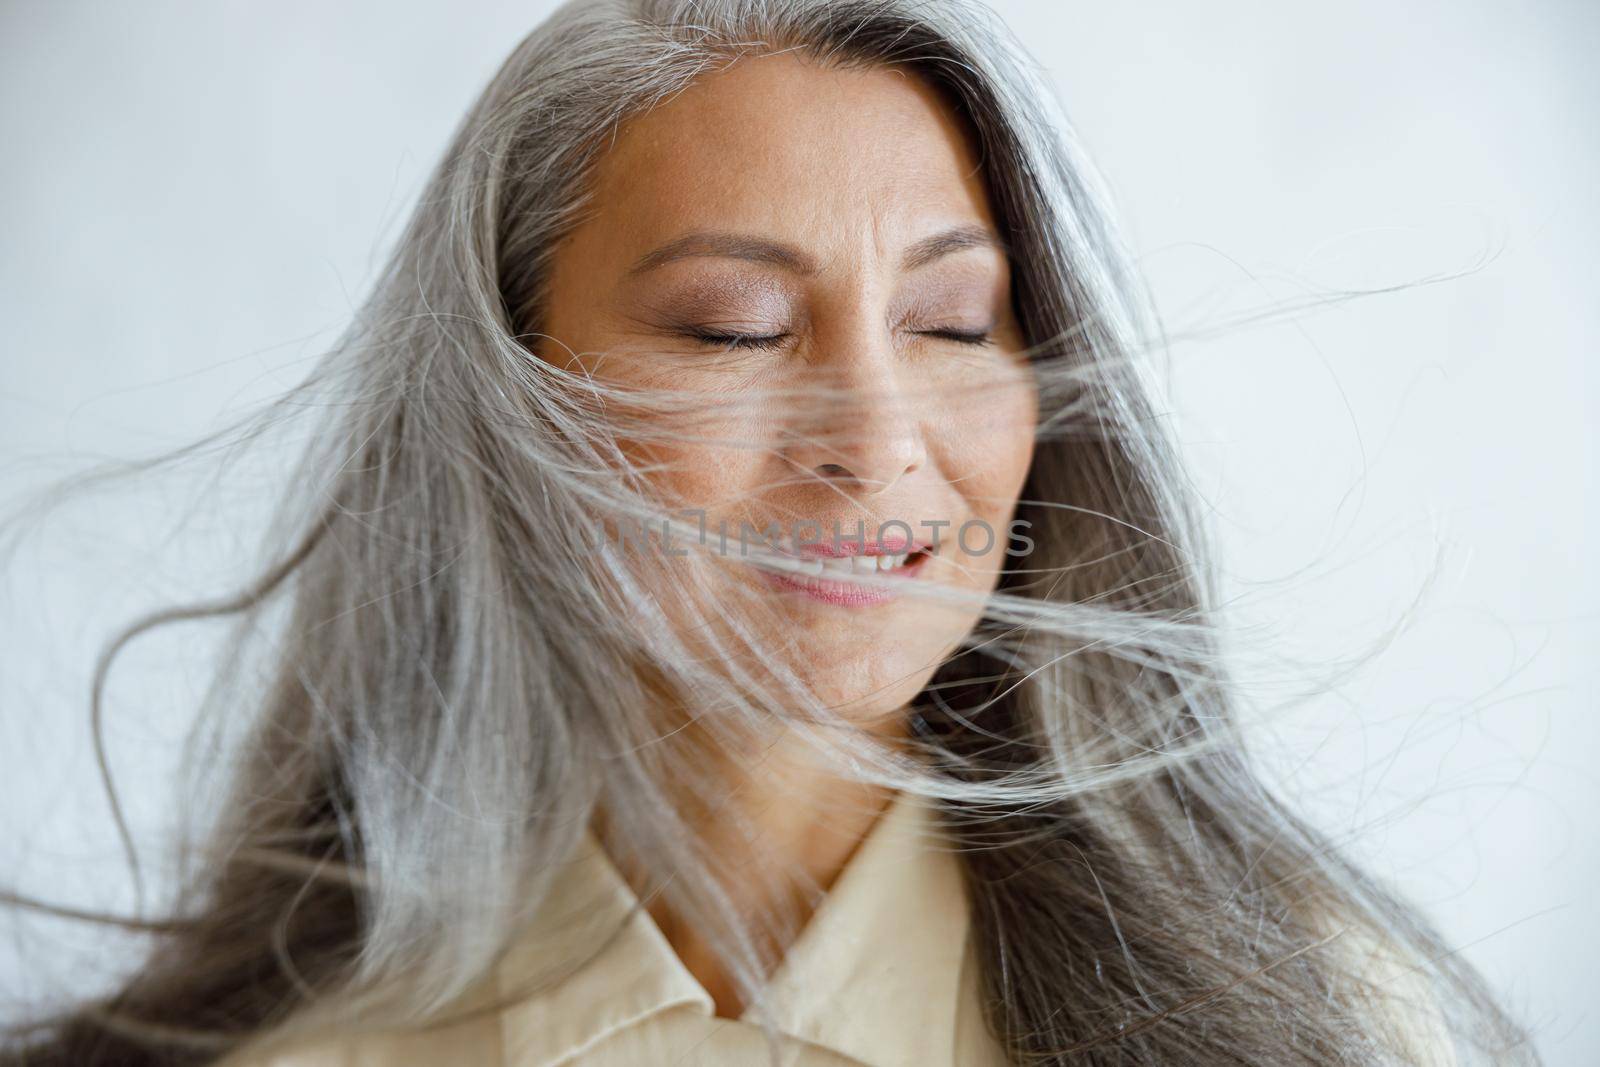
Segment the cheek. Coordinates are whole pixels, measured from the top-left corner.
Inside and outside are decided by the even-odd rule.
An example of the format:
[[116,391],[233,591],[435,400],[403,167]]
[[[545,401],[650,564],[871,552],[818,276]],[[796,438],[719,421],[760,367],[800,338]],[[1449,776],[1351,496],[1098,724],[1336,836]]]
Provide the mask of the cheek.
[[952,487],[962,496],[972,519],[978,522],[962,536],[959,530],[952,530],[959,559],[974,584],[988,586],[1005,562],[1012,516],[1032,461],[1038,404],[1030,380],[1019,378],[1014,386],[983,389],[961,403],[947,417],[946,426],[961,428],[948,434],[947,471]]
[[[653,461],[658,465],[649,479],[677,508],[705,512],[711,523],[721,519],[734,529],[739,519],[753,516],[751,502],[759,498],[766,484],[772,480],[770,472],[762,461],[762,451],[751,447],[725,447],[713,444],[675,443],[655,446]],[[730,428],[730,432],[748,432],[742,428]]]
[[782,472],[774,469],[773,443],[767,439],[773,419],[708,390],[706,407],[685,418],[663,418],[653,429],[662,431],[649,444],[653,465],[648,479],[680,508],[706,511],[708,518],[733,521],[753,515],[752,505],[769,491]]
[[764,479],[773,479],[768,435],[774,422],[760,404],[740,400],[747,384],[743,377],[681,370],[670,373],[631,353],[620,353],[603,365],[597,377],[624,390],[660,391],[670,397],[662,408],[649,399],[629,408],[614,423],[616,445],[640,476],[674,509],[705,510],[710,518],[743,515],[743,503],[762,493]]
[[951,483],[969,499],[975,515],[1006,518],[1012,511],[1032,458],[1037,416],[1037,398],[1030,378],[1015,374],[1002,382],[994,380],[955,400],[942,419],[960,456]]

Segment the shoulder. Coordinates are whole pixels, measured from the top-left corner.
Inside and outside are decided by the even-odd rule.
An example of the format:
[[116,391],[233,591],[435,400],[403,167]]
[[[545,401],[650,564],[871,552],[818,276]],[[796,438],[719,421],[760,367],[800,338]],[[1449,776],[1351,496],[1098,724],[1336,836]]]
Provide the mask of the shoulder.
[[1387,937],[1361,925],[1353,925],[1339,938],[1352,961],[1352,971],[1358,981],[1358,995],[1369,1003],[1378,1024],[1404,1046],[1410,1061],[1418,1067],[1457,1067],[1454,1043],[1427,962]]

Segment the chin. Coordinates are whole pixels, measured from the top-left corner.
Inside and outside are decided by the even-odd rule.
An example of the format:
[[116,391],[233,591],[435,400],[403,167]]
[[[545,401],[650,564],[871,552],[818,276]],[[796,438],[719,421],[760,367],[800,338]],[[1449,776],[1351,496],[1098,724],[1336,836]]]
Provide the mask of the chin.
[[894,717],[907,707],[933,676],[938,666],[938,659],[895,652],[885,653],[881,648],[852,662],[835,662],[824,677],[808,676],[807,680],[820,701],[851,722],[865,727]]
[[977,620],[967,611],[957,613],[931,605],[898,605],[873,625],[862,625],[854,618],[849,626],[834,625],[805,635],[791,652],[793,668],[822,703],[854,723],[877,721],[901,712],[923,690],[945,659],[959,646]]

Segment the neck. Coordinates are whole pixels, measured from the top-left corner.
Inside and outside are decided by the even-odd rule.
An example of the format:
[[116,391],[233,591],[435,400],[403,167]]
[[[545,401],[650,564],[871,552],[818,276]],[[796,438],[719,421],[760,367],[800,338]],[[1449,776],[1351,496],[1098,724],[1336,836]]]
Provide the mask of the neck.
[[[892,788],[841,778],[815,756],[802,741],[786,730],[739,769],[724,768],[721,778],[727,785],[726,804],[711,811],[689,802],[685,808],[692,829],[719,869],[736,873],[724,877],[723,889],[734,908],[765,941],[766,957],[777,962],[815,910],[811,885],[828,891],[893,798]],[[708,940],[686,918],[676,914],[658,892],[647,910],[682,962],[712,997],[719,1017],[738,1018],[745,1006],[729,971]],[[904,737],[905,716],[873,731],[895,743]],[[638,893],[647,880],[642,871],[620,861],[617,866]],[[777,877],[739,877],[737,871],[780,871]],[[776,923],[759,921],[772,916],[783,917]]]

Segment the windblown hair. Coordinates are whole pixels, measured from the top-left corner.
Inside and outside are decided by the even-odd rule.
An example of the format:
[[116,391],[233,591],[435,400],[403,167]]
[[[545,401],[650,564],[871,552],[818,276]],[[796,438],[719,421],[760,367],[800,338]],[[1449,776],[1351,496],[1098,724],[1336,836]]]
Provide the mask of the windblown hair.
[[[1416,1037],[1435,1014],[1462,1061],[1532,1061],[1525,1037],[1473,972],[1414,911],[1346,860],[1261,784],[1237,725],[1203,524],[1162,420],[1145,358],[1158,332],[1091,173],[1035,64],[985,8],[949,0],[571,0],[521,42],[467,114],[356,321],[307,379],[258,418],[322,418],[272,526],[260,575],[233,595],[140,620],[121,633],[100,662],[95,719],[108,663],[136,635],[177,620],[233,619],[233,636],[196,728],[227,736],[232,790],[191,859],[169,913],[132,923],[153,938],[149,958],[120,992],[26,1026],[0,1062],[87,1065],[203,1064],[350,1027],[405,1027],[450,1017],[525,925],[594,811],[606,811],[608,842],[659,878],[673,908],[715,940],[747,994],[760,987],[770,939],[736,920],[723,877],[689,832],[684,802],[719,803],[704,745],[662,744],[661,707],[688,708],[730,766],[780,722],[848,774],[934,797],[965,874],[990,1027],[1017,1063],[1305,1065],[1416,1062]],[[621,390],[539,357],[552,250],[589,205],[594,166],[620,125],[730,62],[786,49],[838,69],[896,65],[935,85],[971,128],[1013,272],[1013,296],[1040,402],[1034,454],[1018,508],[1035,548],[1009,561],[977,624],[913,703],[912,751],[887,746],[814,698],[760,639],[759,603],[704,603],[706,573],[744,561],[627,553],[588,534],[604,523],[679,521],[620,438],[682,440],[694,408],[662,390]]]

